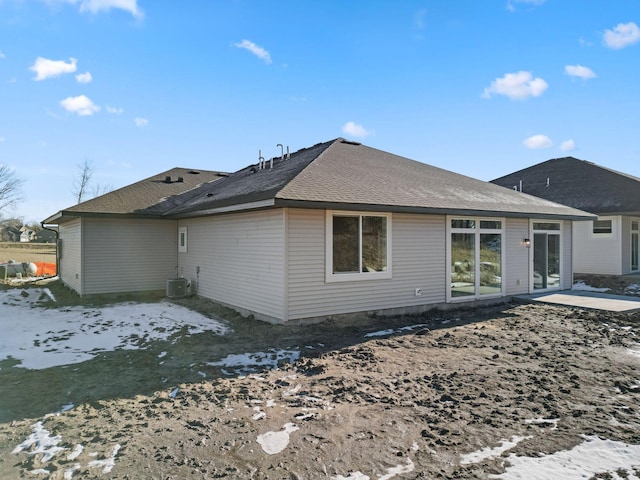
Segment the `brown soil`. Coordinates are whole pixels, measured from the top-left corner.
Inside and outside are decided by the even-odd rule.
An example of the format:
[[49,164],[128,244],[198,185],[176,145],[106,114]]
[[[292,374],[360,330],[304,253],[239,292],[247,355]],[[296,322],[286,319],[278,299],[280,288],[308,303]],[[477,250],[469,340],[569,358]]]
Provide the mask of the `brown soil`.
[[56,263],[56,248],[55,244],[22,244],[0,243],[0,263],[4,263],[12,260],[19,263],[24,262],[39,262]]
[[[373,318],[348,324],[331,322],[307,327],[270,326],[250,319],[230,318],[234,333],[218,344],[207,336],[179,340],[167,356],[169,362],[191,361],[192,370],[206,372],[206,380],[195,373],[181,383],[174,377],[154,393],[142,389],[143,375],[116,396],[102,394],[54,416],[17,416],[0,424],[0,478],[39,478],[27,472],[43,467],[51,472],[48,478],[62,479],[65,471],[77,465],[72,478],[169,479],[203,478],[274,479],[361,478],[356,471],[375,479],[404,469],[393,478],[485,478],[504,471],[506,455],[462,465],[460,456],[486,448],[493,448],[514,437],[527,437],[508,452],[533,457],[568,449],[584,441],[582,435],[595,435],[605,439],[640,444],[639,378],[640,358],[630,353],[640,333],[640,314],[613,314],[553,306],[512,304],[497,307],[387,319]],[[227,377],[220,368],[205,363],[230,353],[265,351],[269,348],[299,347],[302,358],[277,370],[241,377]],[[34,423],[40,420],[51,435],[61,435],[60,446],[68,450],[43,463],[42,454],[8,453],[30,435]],[[94,385],[73,370],[86,368],[80,365],[47,373],[71,393]],[[118,389],[127,370],[100,371],[99,383]],[[222,310],[209,302],[195,298],[181,301],[197,310],[219,316]],[[287,440],[279,453],[265,452],[258,439]],[[109,457],[115,451],[115,464],[109,473],[89,463]],[[129,367],[143,374],[142,351],[127,356]],[[28,388],[12,377],[13,384],[2,384],[2,392]],[[393,335],[368,337],[366,333],[393,328]],[[75,401],[75,393],[55,399],[58,405]],[[76,458],[68,458],[78,444],[85,448]]]

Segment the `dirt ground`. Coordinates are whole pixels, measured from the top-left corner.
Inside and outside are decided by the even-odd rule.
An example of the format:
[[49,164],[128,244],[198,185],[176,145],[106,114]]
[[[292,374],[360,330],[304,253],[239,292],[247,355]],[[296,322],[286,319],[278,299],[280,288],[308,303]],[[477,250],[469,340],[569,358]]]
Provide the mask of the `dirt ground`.
[[[240,318],[203,299],[191,298],[179,302],[218,319],[225,317],[234,334],[220,338],[201,334],[131,352],[113,352],[70,368],[60,367],[28,372],[0,361],[0,479],[26,478],[289,479],[491,478],[509,468],[508,454],[533,457],[571,449],[589,437],[640,445],[640,356],[637,349],[640,330],[640,314],[614,314],[553,306],[511,304],[481,309],[431,313],[419,316],[361,319],[350,325],[335,322],[303,327],[274,326]],[[271,349],[300,349],[301,358],[276,370],[252,373],[229,371],[209,361],[235,353],[267,351]],[[33,432],[38,421],[65,451],[46,461],[46,453],[10,453]],[[640,466],[602,471],[591,478],[627,478],[640,476]],[[503,452],[477,457],[468,455],[506,445]],[[47,417],[70,402],[74,408]],[[159,352],[168,352],[159,363]]]
[[56,263],[56,244],[30,244],[26,245],[7,243],[0,243],[0,263],[4,263],[12,260],[19,263],[24,262],[39,262]]

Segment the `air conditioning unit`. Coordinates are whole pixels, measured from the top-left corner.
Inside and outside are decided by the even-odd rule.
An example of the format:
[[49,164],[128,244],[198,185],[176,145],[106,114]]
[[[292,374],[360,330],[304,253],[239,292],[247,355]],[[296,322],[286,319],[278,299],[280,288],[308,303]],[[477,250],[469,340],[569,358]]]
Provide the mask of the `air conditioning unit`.
[[167,281],[166,296],[170,298],[181,298],[186,296],[187,292],[188,279],[184,278],[177,278],[173,279],[168,279]]

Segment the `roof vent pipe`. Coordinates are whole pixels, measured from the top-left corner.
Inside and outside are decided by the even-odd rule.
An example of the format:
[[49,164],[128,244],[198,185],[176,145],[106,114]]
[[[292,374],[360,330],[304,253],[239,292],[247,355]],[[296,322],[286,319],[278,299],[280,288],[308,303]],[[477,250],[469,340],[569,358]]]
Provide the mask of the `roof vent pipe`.
[[287,151],[286,157],[288,160],[290,156],[289,147],[289,146],[286,147]]
[[265,169],[264,168],[265,164],[265,160],[261,153],[261,150],[259,150],[259,170]]
[[550,185],[550,179],[548,176],[546,182],[546,187],[549,187]]
[[523,183],[522,180],[520,180],[519,185],[519,191],[521,192],[523,191],[522,187]]
[[279,144],[276,145],[277,148],[279,146],[281,149],[281,160],[284,160],[284,149],[283,145],[279,143]]
[[164,183],[171,183],[171,176],[165,176]]

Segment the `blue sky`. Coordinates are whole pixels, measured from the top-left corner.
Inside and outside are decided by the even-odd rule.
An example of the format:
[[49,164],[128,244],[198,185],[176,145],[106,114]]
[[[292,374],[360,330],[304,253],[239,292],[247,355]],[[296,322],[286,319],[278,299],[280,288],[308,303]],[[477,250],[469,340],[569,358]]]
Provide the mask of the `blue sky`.
[[412,0],[405,1],[201,0],[182,2],[163,0],[0,0],[0,161],[25,180],[23,202],[3,215],[39,221],[75,203],[71,185],[85,159],[93,163],[93,188],[118,188],[176,166],[232,172],[257,161],[259,149],[267,159],[280,154],[278,142],[295,150],[341,136],[380,149],[487,181],[548,159],[571,155],[640,177],[640,2],[633,0]]

